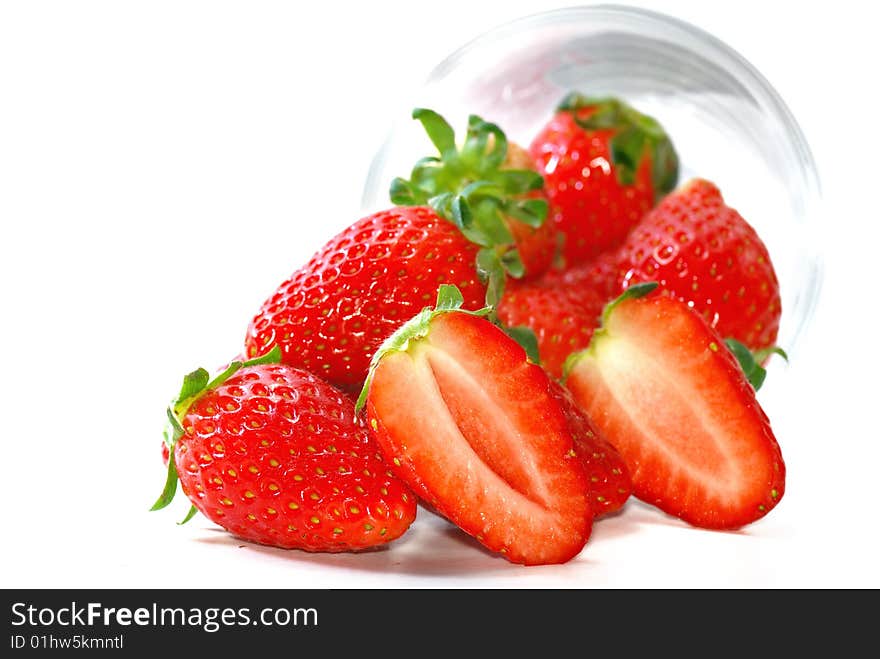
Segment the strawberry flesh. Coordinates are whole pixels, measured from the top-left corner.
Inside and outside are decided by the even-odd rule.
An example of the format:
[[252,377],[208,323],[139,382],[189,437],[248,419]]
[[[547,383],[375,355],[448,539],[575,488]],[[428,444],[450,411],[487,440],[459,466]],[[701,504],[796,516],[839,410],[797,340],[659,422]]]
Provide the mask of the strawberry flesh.
[[595,333],[590,349],[575,358],[566,383],[574,397],[623,456],[631,472],[635,496],[694,525],[707,528],[735,529],[761,518],[778,503],[784,492],[785,468],[780,449],[754,391],[718,334],[695,312],[684,303],[668,296],[623,300],[607,313],[603,329]]

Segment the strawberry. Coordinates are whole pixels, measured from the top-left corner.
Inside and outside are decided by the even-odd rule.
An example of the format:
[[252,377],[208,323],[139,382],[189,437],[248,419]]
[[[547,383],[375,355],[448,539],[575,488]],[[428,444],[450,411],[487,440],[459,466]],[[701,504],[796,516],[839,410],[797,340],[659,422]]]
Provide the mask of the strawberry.
[[413,118],[421,122],[439,155],[420,159],[413,168],[409,181],[399,177],[391,183],[390,196],[392,203],[406,205],[431,204],[442,212],[452,195],[458,195],[466,201],[470,213],[461,219],[462,231],[481,245],[481,268],[501,268],[514,278],[538,276],[553,263],[557,245],[556,230],[552,223],[545,221],[548,207],[541,176],[536,170],[536,164],[527,151],[508,140],[501,128],[475,115],[469,117],[466,138],[460,148],[456,145],[454,130],[444,118],[432,110],[418,108],[413,111]]
[[601,328],[595,332],[588,350],[573,355],[567,364],[567,386],[578,403],[622,455],[630,471],[635,496],[696,526],[715,529],[735,529],[765,516],[783,498],[786,468],[768,419],[756,399],[755,392],[733,354],[701,315],[668,294],[643,297],[657,286],[655,282],[634,286],[605,308]]
[[553,275],[533,282],[511,283],[498,308],[498,317],[504,325],[530,328],[536,336],[540,363],[555,378],[561,378],[565,360],[573,352],[587,347],[607,299],[591,287],[569,285],[558,283],[559,275]]
[[281,351],[273,350],[267,357],[247,362],[234,362],[212,381],[202,368],[188,375],[167,414],[173,430],[167,487],[153,509],[163,508],[174,498],[178,476],[183,492],[206,517],[239,537],[262,544],[313,551],[352,551],[383,544],[403,535],[416,516],[416,497],[402,482],[390,474],[365,426],[355,415],[353,401],[308,372],[271,362],[279,360]]
[[696,179],[667,197],[643,219],[621,247],[616,256],[619,292],[634,283],[656,281],[698,311],[724,336],[736,339],[755,351],[769,348],[776,341],[781,313],[779,284],[767,249],[755,231],[738,212],[726,205],[718,188],[708,181]]
[[466,309],[480,309],[484,304],[488,288],[480,280],[476,264],[478,246],[466,239],[458,228],[428,207],[397,207],[361,219],[329,241],[309,262],[297,270],[269,297],[250,324],[245,341],[246,355],[251,358],[264,354],[276,344],[281,348],[283,363],[313,372],[338,387],[348,391],[359,391],[368,370],[371,356],[378,346],[406,320],[431,303],[440,284],[456,284],[464,294]]
[[523,349],[498,327],[481,317],[489,310],[473,313],[460,311],[461,295],[450,285],[439,290],[436,310],[427,309],[400,328],[378,351],[358,404],[366,406],[370,426],[394,473],[412,487],[428,504],[492,551],[499,552],[509,561],[528,565],[565,562],[581,551],[590,533],[591,520],[586,477],[577,455],[563,406],[552,394],[552,382],[541,367],[529,362]]
[[670,140],[658,122],[615,98],[589,98],[573,92],[565,98],[550,121],[534,138],[529,149],[545,181],[545,187],[550,203],[550,217],[565,238],[563,253],[565,264],[570,266],[586,261],[620,244],[630,230],[663,195],[674,188],[678,177],[678,158]]
[[583,466],[589,482],[590,505],[594,520],[621,509],[632,492],[632,484],[627,466],[621,455],[607,440],[585,411],[578,406],[569,391],[554,381],[551,385],[551,394],[562,404],[574,442],[575,450]]

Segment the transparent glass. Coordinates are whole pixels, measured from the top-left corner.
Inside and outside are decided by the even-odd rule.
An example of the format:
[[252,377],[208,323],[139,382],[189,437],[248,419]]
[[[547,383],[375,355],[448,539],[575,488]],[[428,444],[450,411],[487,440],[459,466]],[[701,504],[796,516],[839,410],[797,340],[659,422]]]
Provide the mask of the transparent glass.
[[[617,95],[659,120],[672,137],[682,162],[682,181],[697,175],[711,180],[720,187],[728,204],[735,208],[756,228],[768,247],[780,280],[783,310],[778,343],[792,355],[818,301],[822,277],[822,263],[818,240],[820,191],[817,170],[808,145],[792,114],[766,79],[738,53],[708,33],[676,19],[646,10],[615,6],[589,6],[552,11],[527,17],[491,30],[453,53],[433,70],[424,86],[414,94],[411,106],[431,107],[447,117],[458,131],[463,130],[468,114],[475,113],[502,126],[512,140],[526,145],[565,93],[574,89],[592,95]],[[374,158],[363,192],[362,206],[365,213],[389,206],[388,185],[395,176],[406,176],[415,160],[431,153],[431,146],[418,123],[409,118],[410,108],[402,108],[387,141]]]

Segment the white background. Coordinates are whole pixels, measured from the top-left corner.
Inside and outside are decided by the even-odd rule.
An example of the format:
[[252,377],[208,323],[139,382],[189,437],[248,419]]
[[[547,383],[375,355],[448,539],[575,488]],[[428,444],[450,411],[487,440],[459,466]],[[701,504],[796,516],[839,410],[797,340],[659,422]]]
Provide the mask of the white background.
[[879,459],[876,261],[880,252],[876,68],[880,56],[870,3],[643,2],[712,32],[748,58],[774,84],[802,126],[819,164],[825,199],[825,285],[818,311],[796,361],[785,372],[787,392],[770,411],[789,469],[787,496],[771,516],[738,534],[694,530],[635,502],[620,517],[598,524],[584,553],[568,565],[525,569],[486,555],[442,522],[422,513],[410,532],[389,550],[354,556],[310,555],[256,547],[231,538],[200,517],[183,528],[173,524],[186,508],[146,513],[164,481],[158,448],[164,408],[184,373],[197,365],[216,366],[238,352],[248,320],[268,293],[333,233],[357,218],[361,188],[372,156],[395,116],[408,112],[404,100],[442,57],[485,30],[508,20],[565,3],[510,0],[488,3],[449,1],[440,3],[6,2],[0,5],[0,198],[3,366],[0,381],[2,407],[0,587],[386,587],[410,586],[711,587],[879,587],[876,482]]

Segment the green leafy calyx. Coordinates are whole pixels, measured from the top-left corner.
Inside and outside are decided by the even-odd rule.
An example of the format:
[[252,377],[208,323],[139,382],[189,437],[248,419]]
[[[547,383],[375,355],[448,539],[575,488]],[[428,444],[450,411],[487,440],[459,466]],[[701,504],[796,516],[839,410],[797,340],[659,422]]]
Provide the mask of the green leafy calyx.
[[440,155],[422,158],[413,167],[409,179],[397,178],[392,181],[390,195],[392,203],[399,205],[430,205],[440,216],[456,225],[466,238],[481,247],[478,259],[478,272],[491,291],[487,295],[487,305],[494,306],[501,294],[506,275],[519,279],[524,273],[524,268],[508,224],[511,219],[538,229],[545,221],[549,210],[545,199],[523,198],[529,193],[543,188],[543,178],[536,171],[504,168],[509,145],[506,135],[498,126],[475,115],[470,115],[465,139],[460,148],[456,143],[454,131],[447,121],[433,110],[418,108],[413,111],[412,117],[420,122]]
[[611,313],[618,305],[626,300],[644,297],[651,293],[659,286],[658,282],[648,282],[638,283],[630,286],[616,298],[610,302],[604,307],[602,315],[602,325],[606,325]]
[[536,364],[540,364],[539,350],[537,337],[532,329],[526,326],[511,326],[513,327],[501,326],[507,335],[516,341],[525,351],[530,361]]
[[657,120],[636,110],[621,100],[613,97],[588,97],[574,91],[566,96],[558,107],[558,111],[570,112],[579,126],[587,131],[606,130],[614,131],[609,144],[613,164],[620,183],[624,185],[632,185],[643,158],[648,154],[651,159],[651,172],[655,201],[675,188],[679,173],[679,160],[669,136]]
[[[199,368],[185,376],[179,393],[166,410],[167,424],[163,435],[165,443],[169,449],[168,467],[165,485],[161,494],[150,510],[159,510],[170,504],[177,491],[178,476],[174,456],[174,449],[177,442],[184,434],[182,420],[193,403],[206,392],[220,386],[242,368],[260,364],[279,363],[281,359],[281,349],[276,345],[271,351],[264,355],[247,361],[234,361],[222,372],[212,379],[204,368]],[[190,520],[195,513],[192,507],[181,524]]]
[[760,389],[766,378],[767,373],[762,364],[771,354],[778,354],[788,362],[788,356],[782,348],[774,346],[753,353],[745,345],[733,338],[726,338],[725,343],[740,365],[747,379],[756,392]]

